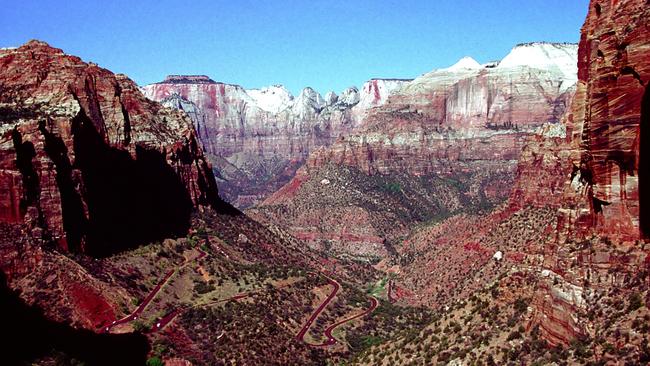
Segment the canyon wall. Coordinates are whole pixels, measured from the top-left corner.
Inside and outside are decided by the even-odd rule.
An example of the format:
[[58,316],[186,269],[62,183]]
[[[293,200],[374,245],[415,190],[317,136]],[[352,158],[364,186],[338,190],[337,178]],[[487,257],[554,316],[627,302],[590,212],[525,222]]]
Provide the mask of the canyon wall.
[[383,105],[369,110],[358,129],[340,138],[331,147],[324,147],[312,153],[304,167],[299,170],[293,180],[264,201],[256,210],[248,212],[264,222],[282,222],[297,235],[307,239],[313,245],[338,248],[342,252],[347,246],[357,255],[368,255],[381,259],[418,223],[437,221],[461,212],[481,212],[492,208],[506,200],[510,195],[522,150],[528,138],[545,134],[565,136],[566,131],[560,122],[571,101],[577,76],[577,46],[572,44],[532,43],[516,46],[503,61],[482,65],[470,58],[464,58],[451,67],[424,74],[394,91]]
[[581,117],[574,120],[576,130],[582,132],[580,137],[582,177],[588,185],[591,208],[595,223],[601,232],[629,239],[639,238],[641,228],[648,235],[648,222],[638,220],[645,206],[640,205],[641,186],[648,171],[642,141],[647,134],[645,129],[648,121],[648,83],[650,79],[650,38],[648,17],[650,13],[647,2],[639,1],[591,1],[589,14],[583,27],[580,45],[579,66],[579,78],[585,89],[584,103],[577,103],[574,107],[574,113]]
[[650,76],[647,6],[643,1],[592,1],[589,13],[582,30],[578,62],[578,81],[575,95],[564,119],[565,132],[540,138],[527,144],[519,164],[517,185],[511,202],[561,207],[559,229],[561,234],[568,237],[583,236],[592,233],[607,235],[620,241],[628,241],[645,237],[643,230],[643,191],[645,157],[642,141],[648,106],[647,84]]
[[283,87],[278,85],[260,89],[245,89],[240,86],[216,82],[205,76],[172,75],[162,82],[145,86],[143,90],[146,96],[169,106],[184,110],[190,115],[206,152],[215,165],[215,174],[219,180],[222,197],[239,207],[246,207],[256,204],[288,182],[306,159],[310,152],[321,146],[328,146],[338,137],[354,129],[369,109],[383,104],[390,93],[403,84],[405,80],[372,80],[366,83],[360,91],[354,87],[344,90],[340,95],[330,92],[324,98],[312,88],[304,88],[296,98]]
[[650,78],[650,8],[645,0],[595,1],[590,2],[589,12],[582,29],[578,61],[578,82],[575,95],[564,119],[566,134],[537,138],[526,145],[518,167],[516,185],[509,202],[513,210],[530,205],[539,207],[550,206],[556,208],[557,214],[552,236],[538,246],[533,256],[541,259],[542,275],[533,299],[530,324],[539,326],[542,336],[553,344],[567,344],[575,338],[594,337],[602,319],[588,319],[586,313],[611,315],[611,309],[604,313],[599,308],[607,307],[607,302],[598,300],[614,287],[621,298],[640,289],[638,279],[647,269],[648,255],[640,241],[647,238],[645,203],[648,187],[643,187],[648,171],[643,139],[649,135],[645,129],[648,124],[648,82]]
[[0,222],[33,224],[37,235],[65,250],[103,256],[149,241],[185,234],[189,227],[190,214],[194,208],[203,205],[228,210],[228,205],[220,201],[210,165],[204,156],[189,119],[182,113],[166,108],[145,98],[135,84],[126,77],[84,62],[42,42],[31,41],[20,48],[0,50]]

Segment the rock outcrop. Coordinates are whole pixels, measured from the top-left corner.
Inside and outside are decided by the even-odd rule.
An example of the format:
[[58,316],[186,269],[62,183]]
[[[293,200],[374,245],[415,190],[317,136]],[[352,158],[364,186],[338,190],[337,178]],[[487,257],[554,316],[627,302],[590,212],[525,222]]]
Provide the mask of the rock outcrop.
[[0,221],[12,223],[35,222],[40,237],[56,243],[64,250],[99,255],[106,255],[141,243],[186,233],[193,208],[200,205],[228,207],[219,200],[215,179],[195,135],[191,120],[181,112],[166,108],[145,98],[132,80],[69,55],[40,41],[31,41],[19,48],[0,51]]
[[[571,100],[577,75],[577,46],[569,44],[534,43],[516,46],[502,62],[483,65],[467,57],[452,66],[423,75],[395,90],[381,107],[370,109],[357,130],[342,137],[333,145],[314,151],[292,181],[267,199],[253,214],[262,221],[281,222],[294,227],[294,232],[314,243],[334,241],[335,247],[346,248],[345,238],[361,238],[363,242],[353,245],[355,254],[364,253],[364,247],[373,248],[384,239],[389,249],[415,223],[442,219],[461,212],[473,213],[494,207],[509,197],[521,153],[528,138],[545,134],[565,135],[564,127],[560,122]],[[342,203],[333,210],[326,199],[328,190],[335,202]],[[318,183],[324,178],[336,183],[324,189]],[[341,177],[354,177],[355,182],[341,181]],[[354,218],[371,225],[354,225]],[[381,251],[375,249],[368,252],[381,256]],[[345,195],[359,199],[341,200]],[[432,183],[436,188],[426,188]]]
[[518,204],[551,205],[560,208],[558,231],[563,238],[578,237],[593,233],[605,235],[621,241],[629,241],[644,237],[643,191],[645,157],[642,143],[644,126],[648,118],[648,84],[650,73],[648,21],[649,8],[643,1],[593,2],[583,28],[579,51],[579,79],[571,105],[564,119],[563,130],[554,131],[550,129],[542,136],[526,145],[518,169],[517,186],[511,201]]
[[[544,162],[544,175],[536,177],[526,173],[533,165],[531,159],[521,161],[519,186],[538,192],[525,201],[538,206],[551,202],[558,210],[555,238],[549,243],[543,268],[554,275],[542,281],[534,299],[534,324],[538,324],[544,337],[554,344],[566,344],[575,337],[593,336],[593,323],[584,318],[584,313],[599,306],[576,300],[575,293],[591,295],[603,293],[607,287],[630,288],[632,277],[644,272],[643,253],[638,240],[646,237],[643,182],[647,170],[642,140],[648,135],[644,129],[648,122],[648,82],[650,78],[650,9],[645,1],[637,0],[619,1],[591,1],[589,12],[582,31],[579,53],[579,79],[576,94],[565,122],[567,130],[566,139],[546,139],[529,146],[539,162]],[[589,249],[589,253],[577,253],[573,246]],[[567,263],[579,263],[569,269]],[[593,236],[604,238],[599,243]],[[514,197],[523,202],[521,194]]]
[[340,96],[331,91],[325,98],[311,88],[304,88],[296,98],[280,85],[259,89],[246,90],[240,86],[215,82],[204,76],[169,76],[165,81],[143,87],[145,95],[152,99],[188,112],[194,123],[206,152],[215,164],[215,174],[220,180],[221,193],[228,200],[238,207],[248,207],[262,200],[288,182],[306,159],[310,152],[321,146],[328,146],[340,136],[354,129],[369,109],[383,104],[391,92],[407,81],[401,80],[372,80],[366,83],[360,91],[354,87],[344,90]]
[[641,187],[647,179],[647,161],[650,157],[645,154],[648,145],[646,129],[648,124],[650,68],[650,38],[648,17],[650,13],[647,1],[591,1],[589,14],[582,31],[579,61],[579,79],[585,90],[584,103],[576,103],[573,109],[576,116],[574,123],[575,130],[580,132],[580,145],[582,154],[580,162],[581,177],[587,184],[590,212],[599,231],[627,239],[633,239],[649,233],[650,223],[640,220],[648,214],[642,215],[647,208]]

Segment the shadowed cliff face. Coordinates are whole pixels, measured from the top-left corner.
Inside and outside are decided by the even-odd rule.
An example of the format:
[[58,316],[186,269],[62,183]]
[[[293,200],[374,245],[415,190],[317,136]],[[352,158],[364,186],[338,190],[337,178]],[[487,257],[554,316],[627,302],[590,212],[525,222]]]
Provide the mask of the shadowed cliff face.
[[36,154],[33,143],[29,141],[23,141],[21,133],[15,129],[12,132],[12,138],[15,151],[15,163],[22,177],[23,195],[20,199],[19,209],[20,208],[19,215],[23,215],[27,207],[36,204],[40,195],[39,178],[32,163],[32,160]]
[[155,240],[186,235],[192,210],[201,206],[210,206],[225,214],[240,214],[237,210],[220,199],[212,169],[196,139],[191,120],[183,113],[167,109],[143,96],[135,83],[123,76],[84,62],[42,42],[32,41],[17,49],[0,50],[0,190],[0,222],[23,223],[37,221],[42,238],[64,250],[99,256],[105,256]]
[[641,112],[639,154],[639,183],[640,215],[640,225],[644,238],[650,238],[650,85],[647,85],[643,99]]
[[39,124],[39,130],[43,135],[45,143],[44,148],[46,153],[53,163],[56,171],[56,181],[61,197],[61,207],[63,223],[63,229],[66,231],[68,250],[77,251],[81,249],[81,242],[88,224],[84,212],[82,200],[79,193],[75,189],[75,183],[73,180],[73,170],[72,165],[68,156],[68,150],[62,138],[54,134],[47,130],[45,122],[41,121]]
[[88,330],[75,329],[70,326],[48,320],[41,311],[24,304],[17,294],[7,287],[5,274],[0,271],[0,301],[3,311],[3,332],[6,336],[4,341],[2,354],[3,364],[12,365],[28,364],[44,356],[50,356],[53,352],[62,353],[67,356],[91,365],[144,365],[149,348],[147,338],[140,334],[113,335],[103,334],[97,334]]
[[[88,212],[86,252],[92,255],[108,255],[116,251],[133,247],[140,243],[183,235],[189,230],[190,216],[193,207],[191,199],[181,180],[160,152],[140,147],[136,147],[136,159],[132,158],[128,152],[110,147],[104,143],[86,115],[82,111],[72,122],[75,162],[83,177]],[[69,227],[70,231],[78,229],[77,225],[85,225],[84,220],[78,220],[78,212],[64,212],[64,224],[67,217],[76,224]],[[72,236],[67,230],[69,242]],[[60,190],[67,189],[60,185]]]

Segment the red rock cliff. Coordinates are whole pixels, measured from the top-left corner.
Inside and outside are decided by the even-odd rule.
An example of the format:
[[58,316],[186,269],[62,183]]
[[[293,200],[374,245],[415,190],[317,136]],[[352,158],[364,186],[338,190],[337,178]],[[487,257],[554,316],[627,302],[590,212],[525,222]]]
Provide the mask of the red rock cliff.
[[[559,209],[554,238],[549,237],[542,250],[544,254],[543,272],[548,278],[542,281],[533,300],[533,324],[539,325],[544,338],[553,344],[567,344],[574,338],[592,333],[591,321],[584,318],[586,294],[602,291],[605,285],[589,284],[589,279],[614,277],[608,281],[619,289],[631,285],[628,279],[638,272],[644,256],[633,250],[642,251],[636,240],[647,236],[647,196],[648,152],[649,126],[650,38],[650,7],[646,0],[593,1],[583,27],[579,49],[579,80],[569,113],[565,115],[566,137],[540,137],[526,145],[519,163],[515,188],[510,199],[510,205],[522,207],[528,205],[541,206],[550,205]],[[574,248],[576,242],[589,243],[591,252],[579,255]],[[629,252],[624,264],[616,252],[620,248]],[[601,243],[616,243],[612,247]],[[600,242],[594,238],[605,238]],[[579,264],[571,267],[572,262]]]
[[215,181],[210,167],[196,141],[191,122],[184,114],[165,108],[145,98],[134,83],[126,77],[84,62],[42,42],[32,41],[17,49],[0,51],[0,201],[0,221],[19,223],[35,219],[46,239],[56,242],[64,249],[102,255],[147,241],[183,234],[188,228],[190,211],[197,205],[219,204]]
[[[576,121],[576,127],[581,133],[583,177],[590,185],[591,209],[595,217],[595,224],[604,232],[634,238],[640,235],[640,214],[639,193],[648,169],[641,139],[647,138],[648,110],[648,84],[650,80],[650,8],[646,0],[594,1],[590,5],[590,10],[582,30],[579,57],[579,78],[586,88],[585,103],[574,105],[574,113],[585,117]],[[641,115],[645,104],[645,115]]]

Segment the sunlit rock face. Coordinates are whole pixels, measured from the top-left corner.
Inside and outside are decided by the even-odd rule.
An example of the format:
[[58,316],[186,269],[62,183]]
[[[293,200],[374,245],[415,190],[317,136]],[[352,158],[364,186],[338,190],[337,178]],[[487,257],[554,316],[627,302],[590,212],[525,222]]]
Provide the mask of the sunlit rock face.
[[[579,79],[571,105],[564,119],[566,138],[543,138],[525,148],[520,166],[521,177],[517,189],[521,198],[526,195],[526,186],[530,186],[531,200],[519,200],[540,204],[551,203],[561,206],[559,227],[561,235],[587,234],[594,231],[623,240],[632,240],[642,237],[643,198],[642,186],[645,172],[644,137],[643,129],[647,120],[648,98],[647,85],[650,78],[650,39],[647,32],[649,10],[645,1],[629,1],[612,2],[591,1],[589,13],[582,30],[578,62]],[[555,182],[552,194],[539,195],[540,191],[550,193],[548,182]],[[532,170],[544,172],[535,177]]]
[[522,130],[539,126],[546,122],[558,122],[566,107],[566,94],[576,82],[577,70],[576,66],[577,46],[572,44],[532,43],[517,46],[500,62],[482,65],[468,57],[462,59],[455,65],[420,76],[392,96],[383,111],[398,114],[416,114],[424,117],[429,125],[450,128],[463,132],[490,129],[507,129],[516,127]]
[[[543,337],[553,344],[567,344],[576,337],[593,336],[589,321],[579,315],[585,310],[585,301],[597,286],[587,286],[589,278],[608,278],[604,282],[621,289],[631,285],[622,279],[632,277],[643,265],[643,256],[639,256],[638,240],[647,236],[644,223],[645,193],[650,187],[643,187],[648,169],[644,146],[648,146],[646,126],[649,118],[648,81],[650,77],[650,8],[645,0],[591,1],[588,15],[582,30],[578,62],[579,79],[571,105],[564,118],[565,135],[549,132],[526,144],[520,160],[515,187],[510,202],[513,207],[550,205],[557,208],[557,220],[544,257],[545,279],[533,298],[532,324],[540,326]],[[576,242],[585,243],[594,237],[603,237],[608,246],[595,249],[588,255],[573,253],[565,249]],[[622,256],[614,254],[621,249],[633,254]]]
[[646,151],[648,144],[646,127],[648,120],[648,84],[650,80],[650,46],[649,21],[650,9],[646,1],[638,0],[622,1],[591,1],[589,14],[583,27],[580,45],[579,66],[579,78],[585,89],[585,97],[574,106],[575,119],[574,128],[581,138],[582,156],[580,162],[582,176],[588,185],[589,193],[591,197],[590,210],[596,225],[605,232],[634,238],[640,236],[640,227],[645,227],[648,235],[647,224],[640,225],[639,217],[646,207],[643,192],[639,188],[645,181],[648,170]]
[[338,137],[354,129],[368,109],[382,105],[392,91],[404,84],[404,80],[372,80],[366,83],[360,91],[356,87],[348,88],[339,94],[330,91],[324,98],[312,88],[305,88],[295,97],[283,86],[277,85],[259,89],[245,89],[239,86],[215,82],[204,76],[180,76],[176,75],[156,84],[148,85],[143,88],[145,95],[152,99],[188,112],[194,122],[203,146],[215,165],[215,174],[220,180],[221,195],[239,207],[248,207],[260,201],[289,181],[311,152],[317,147],[328,146]]
[[[312,152],[307,162],[293,180],[264,201],[253,214],[263,221],[284,223],[315,246],[329,242],[340,251],[351,250],[358,256],[371,255],[377,257],[385,256],[393,243],[417,222],[425,222],[461,212],[470,212],[495,206],[509,198],[525,143],[535,136],[553,135],[561,139],[567,135],[564,125],[560,122],[571,101],[577,78],[577,44],[532,43],[516,46],[503,61],[482,65],[467,56],[451,67],[433,71],[404,84],[390,94],[383,105],[368,110],[357,129],[339,139],[331,146]],[[333,183],[325,186],[320,184],[324,178]]]
[[195,206],[219,204],[215,179],[198,143],[190,119],[183,114],[146,99],[133,82],[123,75],[116,75],[93,64],[88,64],[42,42],[32,41],[19,48],[0,51],[0,180],[0,222],[27,223],[35,227],[40,238],[57,243],[63,249],[97,255],[106,255],[152,240],[184,234],[189,227],[190,213]]

